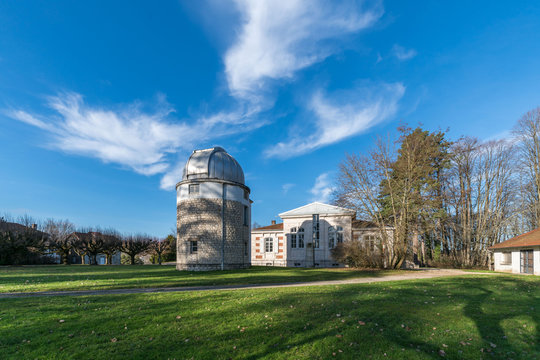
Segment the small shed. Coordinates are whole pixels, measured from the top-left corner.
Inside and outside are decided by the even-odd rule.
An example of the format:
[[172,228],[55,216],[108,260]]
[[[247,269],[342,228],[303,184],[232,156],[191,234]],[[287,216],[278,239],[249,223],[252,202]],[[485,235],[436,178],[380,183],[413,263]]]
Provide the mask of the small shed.
[[495,245],[489,248],[494,254],[494,270],[498,271],[516,273],[540,275],[540,228],[534,230],[515,237]]

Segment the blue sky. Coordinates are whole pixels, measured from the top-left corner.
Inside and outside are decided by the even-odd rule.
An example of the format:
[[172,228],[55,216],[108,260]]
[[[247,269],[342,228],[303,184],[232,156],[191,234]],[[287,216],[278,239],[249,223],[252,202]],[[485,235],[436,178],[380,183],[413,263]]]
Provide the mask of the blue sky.
[[183,165],[193,149],[221,145],[242,164],[253,201],[253,220],[264,226],[280,213],[315,200],[327,201],[339,163],[346,153],[367,151],[377,135],[393,134],[400,122],[433,130],[449,128],[452,140],[466,134],[483,139],[506,137],[521,114],[540,105],[540,3],[532,1],[497,2],[489,1],[422,2],[384,1],[237,1],[161,1],[157,3],[133,1],[18,1],[0,3],[0,210],[16,216],[27,213],[38,218],[68,218],[80,226],[112,226],[123,232],[144,232],[161,237],[174,230],[176,214],[174,184],[180,180]]

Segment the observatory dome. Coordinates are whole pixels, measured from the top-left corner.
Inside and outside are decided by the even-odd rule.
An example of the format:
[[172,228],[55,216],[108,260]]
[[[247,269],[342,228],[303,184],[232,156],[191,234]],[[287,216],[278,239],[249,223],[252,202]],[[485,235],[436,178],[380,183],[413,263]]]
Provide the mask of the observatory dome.
[[215,179],[237,183],[245,185],[244,178],[244,174],[242,169],[238,162],[221,147],[215,147],[213,148],[193,151],[183,170],[183,174],[182,181],[201,179]]

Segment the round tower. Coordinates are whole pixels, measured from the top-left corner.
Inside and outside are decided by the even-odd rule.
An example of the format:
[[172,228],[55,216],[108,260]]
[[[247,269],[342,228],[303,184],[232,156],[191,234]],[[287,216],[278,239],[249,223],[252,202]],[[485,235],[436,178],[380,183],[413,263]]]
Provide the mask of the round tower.
[[249,242],[250,234],[251,202],[249,198],[250,190],[245,184],[243,170],[236,160],[221,147],[215,147],[210,149],[194,150],[184,168],[182,180],[176,185],[177,195],[177,270],[192,270],[196,271],[245,268],[250,266],[250,251]]

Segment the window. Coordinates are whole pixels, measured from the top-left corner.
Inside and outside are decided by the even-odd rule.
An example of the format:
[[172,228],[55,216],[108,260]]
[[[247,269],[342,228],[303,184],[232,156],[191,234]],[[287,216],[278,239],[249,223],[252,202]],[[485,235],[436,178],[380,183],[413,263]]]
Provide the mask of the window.
[[297,236],[298,240],[298,248],[304,248],[304,229],[305,228],[302,227],[298,228]]
[[249,215],[248,206],[244,206],[243,211],[243,224],[246,226],[250,225],[249,224]]
[[189,187],[189,194],[198,194],[199,192],[199,184],[190,184]]
[[331,249],[334,248],[336,239],[336,229],[332,226],[331,225],[328,229],[329,248]]
[[375,251],[376,240],[377,240],[376,236],[372,235],[364,235],[364,244],[366,248],[373,252],[374,251]]
[[532,274],[534,273],[533,254],[533,250],[521,250],[520,253],[520,272],[523,273],[527,273]]
[[511,252],[503,252],[502,255],[501,261],[501,265],[511,265],[512,263],[512,256]]
[[295,227],[290,229],[291,249],[292,248],[296,248],[297,246],[297,232],[296,234],[297,228]]
[[273,239],[271,238],[266,238],[264,239],[265,243],[265,252],[273,252]]
[[244,189],[244,199],[249,200],[249,193],[248,191]]
[[246,242],[244,242],[244,255],[247,256],[248,254],[248,243]]
[[313,214],[312,220],[313,224],[313,247],[315,248],[319,248],[320,246],[320,241],[319,243],[320,238],[319,225],[319,215],[317,214]]
[[343,227],[339,226],[336,227],[337,242],[338,244],[343,242]]
[[197,253],[198,249],[198,246],[197,241],[190,241],[190,253]]

